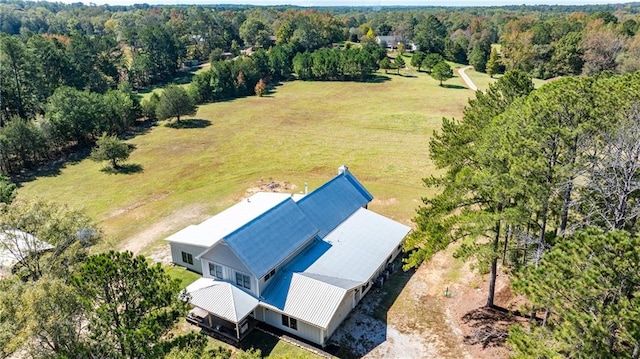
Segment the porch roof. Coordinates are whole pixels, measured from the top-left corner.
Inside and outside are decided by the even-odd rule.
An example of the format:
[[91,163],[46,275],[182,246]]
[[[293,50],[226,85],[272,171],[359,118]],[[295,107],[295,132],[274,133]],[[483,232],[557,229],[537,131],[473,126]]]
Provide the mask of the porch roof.
[[195,306],[205,310],[213,315],[224,319],[234,323],[238,323],[257,307],[259,300],[230,283],[219,281],[209,278],[200,278],[186,288],[187,293],[191,296],[190,303]]

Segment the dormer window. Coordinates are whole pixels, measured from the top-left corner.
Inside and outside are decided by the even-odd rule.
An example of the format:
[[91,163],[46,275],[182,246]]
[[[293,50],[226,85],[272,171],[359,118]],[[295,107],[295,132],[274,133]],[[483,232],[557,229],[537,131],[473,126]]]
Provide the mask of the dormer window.
[[238,286],[246,288],[246,289],[251,290],[251,280],[250,276],[242,274],[243,273],[236,272],[236,283]]
[[223,271],[222,266],[213,263],[209,263],[209,267],[210,275],[215,278],[218,279],[223,279]]
[[275,276],[276,270],[277,269],[273,269],[272,271],[265,276],[265,282],[269,280],[271,277]]

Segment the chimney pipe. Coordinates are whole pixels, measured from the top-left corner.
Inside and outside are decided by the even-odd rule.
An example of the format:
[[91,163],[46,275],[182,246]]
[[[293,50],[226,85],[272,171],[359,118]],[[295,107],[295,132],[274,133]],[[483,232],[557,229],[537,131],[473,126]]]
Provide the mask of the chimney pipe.
[[307,195],[308,193],[308,184],[306,181],[304,184],[305,191],[304,189],[304,194]]
[[338,174],[341,175],[346,173],[347,171],[348,173],[348,167],[345,165],[343,165],[338,168]]

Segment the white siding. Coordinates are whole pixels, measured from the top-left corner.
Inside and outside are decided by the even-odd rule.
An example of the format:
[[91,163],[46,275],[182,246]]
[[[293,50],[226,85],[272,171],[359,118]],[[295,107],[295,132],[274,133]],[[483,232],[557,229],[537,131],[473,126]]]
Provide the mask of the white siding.
[[[197,246],[178,243],[170,243],[172,258],[173,263],[189,269],[202,274],[202,268],[201,261],[195,257],[207,248]],[[189,264],[182,261],[182,252],[185,252],[191,254],[193,259],[193,264]]]
[[340,304],[337,309],[328,326],[327,334],[327,338],[331,336],[333,333],[347,316],[350,312],[352,308],[353,301],[354,295],[355,290],[350,290],[345,296]]
[[264,322],[275,327],[299,337],[310,341],[320,345],[324,345],[323,339],[323,329],[317,327],[304,322],[294,317],[297,321],[297,330],[294,330],[288,327],[282,325],[282,313],[265,308],[264,310],[265,318]]
[[[206,259],[218,264],[229,267],[244,273],[250,273],[249,269],[243,263],[233,252],[228,246],[223,243],[218,243],[211,249],[207,253],[202,256],[202,259]],[[235,276],[234,279],[235,282]]]

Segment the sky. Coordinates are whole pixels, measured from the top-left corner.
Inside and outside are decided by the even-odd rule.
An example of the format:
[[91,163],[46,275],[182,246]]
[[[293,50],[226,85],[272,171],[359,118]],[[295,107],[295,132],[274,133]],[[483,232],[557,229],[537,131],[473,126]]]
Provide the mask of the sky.
[[632,1],[630,0],[622,0],[618,1],[612,0],[495,0],[491,1],[467,0],[358,0],[62,0],[63,3],[68,3],[83,2],[87,4],[92,3],[99,5],[105,4],[116,5],[129,5],[137,3],[158,4],[176,5],[201,4],[232,4],[269,5],[287,5],[310,6],[396,6],[400,5],[413,6],[490,6],[513,5],[537,5],[541,4],[550,5],[573,5],[596,4],[620,3]]

